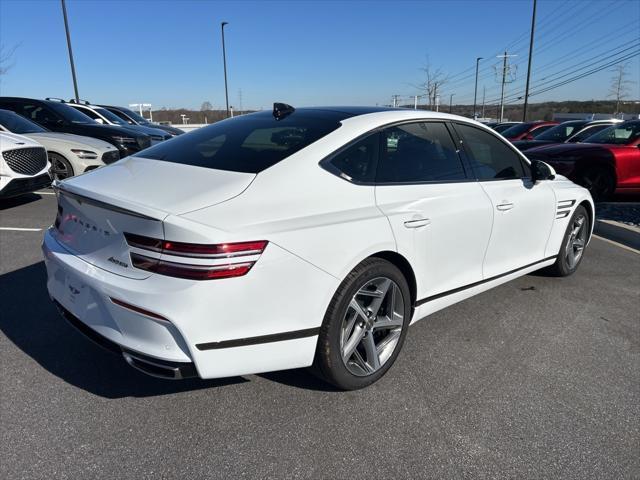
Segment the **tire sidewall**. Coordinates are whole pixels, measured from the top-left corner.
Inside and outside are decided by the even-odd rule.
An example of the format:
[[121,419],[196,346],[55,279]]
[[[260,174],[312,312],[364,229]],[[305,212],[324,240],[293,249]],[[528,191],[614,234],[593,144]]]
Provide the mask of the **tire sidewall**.
[[[567,276],[573,274],[579,267],[584,257],[584,250],[580,258],[573,268],[569,267],[565,254],[567,245],[569,240],[569,233],[577,216],[581,214],[585,217],[585,221],[589,222],[589,216],[584,206],[580,205],[575,210],[565,230],[564,235],[559,254],[558,260],[558,267],[559,273],[563,276]],[[587,235],[587,242],[589,238],[589,232]],[[585,251],[586,249],[586,241],[585,243]],[[586,228],[589,228],[588,224]]]

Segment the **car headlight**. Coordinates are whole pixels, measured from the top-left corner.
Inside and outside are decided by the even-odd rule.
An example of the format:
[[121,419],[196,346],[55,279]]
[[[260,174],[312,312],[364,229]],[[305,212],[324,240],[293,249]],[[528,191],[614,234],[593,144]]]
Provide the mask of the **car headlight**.
[[122,144],[129,143],[133,144],[137,144],[137,142],[135,138],[129,137],[117,136],[113,136],[112,139],[117,142]]
[[95,152],[87,150],[77,149],[70,150],[80,158],[83,159],[97,159],[99,155]]

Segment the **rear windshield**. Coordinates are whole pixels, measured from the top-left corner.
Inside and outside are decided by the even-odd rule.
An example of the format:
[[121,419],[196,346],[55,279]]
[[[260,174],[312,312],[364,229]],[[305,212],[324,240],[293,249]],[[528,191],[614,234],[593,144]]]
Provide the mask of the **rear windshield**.
[[522,124],[517,124],[501,132],[504,137],[514,137],[522,134],[526,132],[533,126],[529,123],[520,123]]
[[553,142],[562,143],[573,134],[587,122],[567,122],[548,129],[536,137],[536,140],[555,141]]
[[259,173],[318,140],[339,127],[340,121],[348,115],[325,111],[297,111],[277,121],[270,112],[261,112],[225,120],[158,144],[135,155],[141,157],[214,169],[250,173]]

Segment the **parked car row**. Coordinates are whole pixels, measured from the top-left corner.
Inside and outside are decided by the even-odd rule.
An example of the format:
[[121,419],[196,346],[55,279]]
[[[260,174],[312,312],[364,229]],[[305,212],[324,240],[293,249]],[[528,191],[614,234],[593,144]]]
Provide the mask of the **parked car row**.
[[512,122],[489,125],[509,140],[531,160],[541,160],[553,166],[556,171],[588,189],[595,200],[606,200],[616,193],[640,193],[640,120],[624,121],[613,119],[591,121],[577,120],[560,123],[554,122]]
[[[0,165],[0,198],[18,195],[39,189],[47,184],[41,176],[41,169],[36,172],[34,167],[41,165],[40,150],[21,151],[29,148],[44,147],[47,178],[62,180],[114,162],[122,158],[183,133],[180,129],[153,124],[128,109],[122,107],[93,105],[88,102],[77,102],[48,98],[44,100],[15,97],[0,97],[0,122],[2,161]],[[20,166],[13,160],[14,150],[19,150]],[[38,160],[26,159],[27,153]]]

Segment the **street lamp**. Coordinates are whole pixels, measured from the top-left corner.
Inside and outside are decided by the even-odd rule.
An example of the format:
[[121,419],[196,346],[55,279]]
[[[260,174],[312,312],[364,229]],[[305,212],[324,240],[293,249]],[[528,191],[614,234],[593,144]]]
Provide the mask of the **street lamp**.
[[453,97],[455,94],[453,93],[451,94],[450,95],[450,100],[449,113],[452,113],[452,101]]
[[228,93],[227,78],[226,57],[225,40],[224,29],[225,25],[228,25],[228,22],[224,21],[221,24],[222,44],[223,56],[224,74],[225,90],[226,108],[226,112],[228,118],[229,116],[229,108]]
[[478,57],[476,60],[476,64],[475,83],[474,96],[473,117],[474,121],[477,117],[476,111],[477,97],[478,74],[479,68],[479,63],[481,59],[482,61],[482,57]]
[[62,8],[64,23],[69,56],[75,97],[76,103],[79,103],[79,96],[75,68],[73,55],[72,50],[70,34],[68,23],[66,7],[65,0],[61,0],[61,4]]

